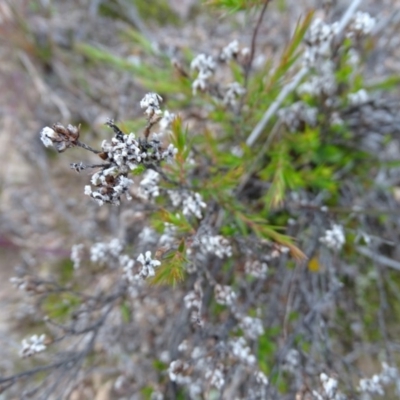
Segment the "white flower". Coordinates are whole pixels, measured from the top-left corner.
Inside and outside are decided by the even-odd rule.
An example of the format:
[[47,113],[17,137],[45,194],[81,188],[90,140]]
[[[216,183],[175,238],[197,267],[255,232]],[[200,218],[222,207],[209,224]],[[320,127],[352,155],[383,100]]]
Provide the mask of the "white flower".
[[216,66],[216,64],[212,56],[208,56],[204,54],[199,54],[192,60],[191,65],[191,69],[193,70],[197,70],[200,72],[210,71],[214,71]]
[[155,275],[155,270],[153,269],[161,265],[161,262],[157,260],[151,258],[151,253],[150,251],[146,251],[145,255],[141,254],[138,256],[137,261],[142,264],[142,268],[140,272],[140,277],[145,278],[150,277]]
[[264,333],[264,330],[263,325],[261,319],[248,316],[246,316],[241,319],[239,325],[243,331],[245,336],[250,339],[256,339]]
[[155,114],[159,115],[163,113],[160,109],[160,104],[163,100],[161,96],[155,93],[149,93],[145,95],[145,96],[140,102],[140,107],[145,110],[145,114],[149,116],[150,117],[154,115]]
[[207,370],[205,374],[205,378],[210,381],[210,385],[216,387],[219,391],[224,386],[225,382],[222,366],[219,366],[215,369],[211,370]]
[[212,76],[214,72],[216,65],[214,60],[212,56],[208,56],[204,54],[199,54],[196,58],[192,60],[191,65],[191,70],[198,70],[198,75],[192,84],[193,93],[194,95],[198,92],[196,90],[205,91],[208,86],[208,81]]
[[245,272],[250,275],[256,278],[262,279],[266,279],[268,269],[268,265],[265,263],[263,263],[258,260],[253,260],[255,261],[247,260],[245,264]]
[[117,259],[120,255],[123,249],[123,244],[118,239],[114,238],[108,243],[97,242],[91,247],[90,252],[90,258],[91,262],[96,263],[106,264],[107,263],[111,263]]
[[166,111],[165,109],[163,117],[159,122],[159,125],[161,130],[164,131],[169,127],[176,118],[176,116],[174,113],[170,113],[167,109]]
[[58,136],[56,132],[51,128],[50,127],[47,127],[43,128],[40,134],[41,141],[42,141],[46,148],[47,147],[53,147],[53,140],[57,138]]
[[238,55],[239,51],[239,43],[237,40],[233,40],[235,41],[230,42],[227,46],[223,48],[221,53],[219,58],[223,61],[229,61],[236,57]]
[[237,297],[235,292],[234,292],[230,286],[225,286],[217,284],[214,289],[215,299],[218,304],[231,306],[232,305],[233,305]]
[[233,82],[228,85],[223,99],[223,103],[232,107],[235,107],[237,103],[237,99],[245,94],[246,92],[245,88],[241,86],[238,82]]
[[252,354],[250,349],[245,339],[246,338],[240,337],[236,339],[231,339],[229,342],[229,346],[231,350],[233,356],[246,363],[250,365],[254,365],[256,361],[256,357]]
[[324,237],[320,238],[320,242],[324,244],[329,248],[333,250],[337,250],[338,251],[342,249],[342,248],[345,243],[345,236],[344,232],[343,227],[337,224],[334,224],[331,229],[326,230]]
[[188,217],[192,215],[196,216],[198,219],[202,218],[201,208],[206,208],[206,204],[202,199],[201,195],[198,193],[192,192],[194,193],[189,194],[183,201],[182,203],[183,207],[183,214]]
[[266,375],[261,371],[257,371],[255,374],[255,378],[257,383],[265,386],[269,384],[269,381]]
[[191,379],[189,375],[189,373],[190,365],[183,361],[178,359],[179,360],[172,361],[169,366],[168,371],[170,380],[174,382],[176,382],[180,384],[189,384],[191,383]]
[[37,353],[43,352],[46,348],[45,342],[46,336],[43,334],[39,336],[35,335],[32,336],[28,339],[24,339],[22,342],[22,348],[20,352],[20,356],[26,358],[24,357],[29,357]]
[[347,95],[350,104],[355,106],[363,104],[369,101],[369,97],[367,91],[364,89],[360,89],[360,90],[354,93],[349,93],[348,96]]
[[337,389],[338,385],[338,381],[332,378],[327,376],[325,373],[321,373],[320,376],[320,380],[323,386],[325,393],[328,397],[328,398],[332,398],[335,396]]
[[201,250],[205,253],[209,253],[213,254],[222,259],[226,256],[228,257],[232,256],[232,248],[228,240],[222,236],[219,235],[215,236],[207,235],[203,235],[200,239]]
[[151,200],[159,196],[160,193],[158,184],[160,177],[159,173],[153,170],[149,169],[145,173],[143,178],[139,186],[139,196],[144,199]]
[[374,27],[376,22],[375,18],[371,17],[367,12],[358,11],[354,16],[352,22],[349,27],[349,30],[346,37],[351,37],[356,34],[363,35],[367,35],[371,33]]

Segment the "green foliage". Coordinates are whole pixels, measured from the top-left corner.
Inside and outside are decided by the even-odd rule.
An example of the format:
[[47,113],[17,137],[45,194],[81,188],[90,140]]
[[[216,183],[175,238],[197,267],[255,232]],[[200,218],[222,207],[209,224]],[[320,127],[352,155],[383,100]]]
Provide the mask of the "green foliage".
[[82,301],[79,297],[75,295],[70,292],[56,292],[47,296],[43,302],[42,306],[45,313],[52,319],[56,321],[62,322],[69,318],[74,311],[78,308]]
[[247,10],[256,6],[261,6],[264,2],[263,0],[205,0],[205,4],[209,6],[213,6],[219,8],[227,10],[231,13],[234,13],[243,10]]
[[183,280],[185,276],[185,270],[184,266],[187,261],[185,255],[185,243],[182,239],[176,251],[171,251],[164,255],[161,266],[157,269],[155,277],[151,281],[152,284],[162,285],[164,284],[168,285],[175,286]]

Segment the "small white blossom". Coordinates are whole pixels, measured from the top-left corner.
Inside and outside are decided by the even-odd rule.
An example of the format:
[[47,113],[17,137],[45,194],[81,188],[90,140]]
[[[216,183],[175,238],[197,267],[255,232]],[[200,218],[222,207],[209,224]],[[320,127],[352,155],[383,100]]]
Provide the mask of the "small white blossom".
[[40,134],[40,138],[43,143],[45,146],[46,147],[53,147],[53,140],[56,139],[57,139],[58,135],[57,134],[53,129],[49,127],[44,127],[46,128],[43,128]]
[[239,52],[239,44],[238,40],[234,40],[222,49],[220,56],[220,60],[223,61],[229,61],[237,57],[237,56]]
[[324,59],[329,59],[331,55],[331,43],[334,37],[336,36],[338,28],[338,23],[328,24],[320,19],[315,19],[312,23],[305,36],[305,41],[307,45],[306,51],[304,53],[303,58],[303,62],[306,66],[315,67]]
[[160,108],[160,104],[163,100],[161,96],[155,93],[149,93],[145,95],[145,96],[140,102],[140,108],[145,109],[145,113],[148,117],[152,117],[154,114],[158,115],[162,114],[162,112]]
[[217,284],[214,289],[215,299],[218,304],[232,306],[235,302],[237,297],[235,292],[234,292],[230,286],[225,286]]
[[196,216],[198,219],[202,218],[201,208],[206,208],[206,204],[199,193],[193,193],[187,195],[185,199],[182,202],[183,210],[183,214],[188,217],[192,215]]
[[91,262],[96,263],[100,263],[104,264],[112,261],[118,258],[121,253],[123,249],[123,245],[118,239],[114,238],[108,243],[104,243],[100,242],[96,243],[91,247],[90,252],[90,258]]
[[196,58],[192,60],[191,65],[191,70],[197,70],[198,72],[197,78],[193,81],[192,86],[194,96],[198,90],[205,91],[208,87],[209,80],[215,72],[216,64],[212,56],[208,56],[204,54],[199,54]]
[[170,380],[177,383],[182,385],[187,384],[187,385],[191,383],[191,379],[189,375],[190,371],[190,367],[189,364],[183,361],[178,359],[179,360],[172,361],[169,366],[168,371]]
[[261,279],[265,279],[267,275],[268,267],[268,265],[258,260],[253,260],[255,261],[248,260],[245,264],[245,272],[250,275],[256,278]]
[[239,325],[243,331],[244,334],[247,338],[252,339],[256,339],[264,333],[264,330],[263,325],[261,319],[248,316],[246,316],[240,319]]
[[237,358],[241,361],[245,363],[250,365],[254,365],[256,361],[256,357],[252,354],[250,348],[247,344],[247,343],[245,339],[246,338],[240,337],[236,339],[231,339],[229,342],[229,346],[231,350],[233,356]]
[[146,255],[141,254],[138,256],[137,261],[142,264],[142,268],[141,269],[140,274],[142,278],[147,278],[155,275],[155,268],[161,265],[161,262],[157,260],[151,258],[151,253],[152,252],[148,251],[144,254]]
[[246,93],[246,89],[237,82],[233,82],[228,85],[223,99],[223,104],[233,107],[237,106],[237,99],[244,95]]
[[320,376],[320,380],[322,384],[324,390],[327,397],[333,399],[336,394],[338,385],[338,381],[332,377],[328,377],[325,373],[321,373]]
[[151,200],[159,196],[160,193],[158,183],[160,179],[159,173],[153,170],[149,169],[145,173],[141,182],[139,186],[139,196],[146,200]]
[[364,393],[373,394],[384,396],[385,392],[384,386],[386,386],[392,383],[398,383],[400,378],[398,370],[394,367],[390,367],[388,364],[383,362],[382,365],[382,373],[373,375],[371,378],[366,378],[360,379],[359,384],[359,390]]
[[218,367],[212,370],[207,370],[205,374],[205,378],[210,381],[210,385],[218,389],[219,390],[221,390],[225,383],[225,380],[223,372],[223,368],[222,366],[218,366]]
[[364,89],[360,89],[360,90],[354,93],[349,93],[347,97],[348,97],[349,103],[354,106],[357,106],[365,103],[369,101],[369,97],[367,91]]
[[363,35],[365,36],[370,34],[375,26],[376,22],[375,18],[371,17],[369,13],[358,11],[354,16],[347,33],[347,37],[352,37],[355,35]]
[[324,244],[329,248],[333,250],[337,250],[338,251],[342,249],[342,248],[345,243],[345,236],[344,232],[343,227],[337,224],[334,224],[331,229],[326,230],[324,237],[320,238],[320,242]]
[[216,67],[216,64],[212,56],[208,56],[204,54],[199,54],[192,60],[191,64],[191,68],[192,70],[203,71],[214,71]]
[[182,202],[184,197],[182,192],[177,190],[167,190],[167,193],[172,203],[173,207],[178,207]]
[[232,248],[228,240],[222,236],[219,235],[215,236],[207,235],[203,235],[200,239],[200,247],[203,253],[210,253],[215,255],[219,258],[230,257],[232,256]]
[[266,375],[261,371],[257,371],[255,374],[256,382],[261,385],[265,386],[269,384],[269,381]]
[[43,334],[39,336],[35,335],[32,336],[28,339],[24,339],[22,342],[22,348],[20,351],[20,356],[25,358],[44,351],[46,348],[45,342],[46,336]]
[[162,118],[159,122],[160,129],[163,131],[167,130],[175,119],[176,119],[176,115],[173,113],[171,113],[167,110],[165,110]]

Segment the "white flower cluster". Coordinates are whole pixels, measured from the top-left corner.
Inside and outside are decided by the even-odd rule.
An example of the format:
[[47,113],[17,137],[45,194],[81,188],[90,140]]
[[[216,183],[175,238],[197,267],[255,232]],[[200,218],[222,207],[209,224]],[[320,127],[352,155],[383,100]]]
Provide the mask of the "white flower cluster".
[[52,128],[48,127],[43,128],[40,134],[40,138],[45,147],[53,147],[60,153],[65,151],[66,149],[77,145],[79,137],[79,127],[76,127],[69,124],[66,128],[59,123],[55,123]]
[[308,94],[314,96],[319,97],[323,95],[329,97],[335,94],[337,90],[337,84],[336,79],[334,73],[334,63],[330,60],[321,60],[316,69],[317,75],[313,76],[307,81],[303,83],[297,88],[297,92],[299,95]]
[[90,250],[90,258],[91,262],[96,263],[104,264],[111,263],[116,261],[120,255],[123,249],[123,245],[119,239],[115,238],[108,243],[98,242],[93,245]]
[[121,255],[119,258],[119,262],[123,269],[123,275],[126,280],[131,284],[138,284],[142,282],[148,278],[155,275],[155,269],[161,265],[161,261],[152,258],[150,251],[146,251],[145,255],[141,254],[138,256],[136,261],[141,265],[134,270],[136,262],[126,255]]
[[145,114],[150,118],[154,116],[155,115],[161,115],[162,113],[161,109],[160,108],[160,104],[163,100],[161,96],[156,93],[149,93],[145,95],[145,96],[140,102],[140,107],[145,110]]
[[[109,142],[104,140],[102,144],[102,158],[108,163],[106,167],[92,175],[91,184],[99,189],[94,192],[89,184],[85,188],[85,194],[90,196],[96,200],[100,206],[105,203],[110,203],[116,205],[120,204],[121,195],[125,194],[128,200],[132,198],[127,190],[134,182],[126,177],[129,172],[137,167],[138,164],[157,163],[163,160],[169,160],[175,157],[177,150],[171,143],[167,148],[163,150],[158,139],[148,142],[144,142],[136,139],[134,134],[124,135],[115,125],[112,121],[108,121],[108,125],[113,128],[116,134]],[[148,100],[144,103],[155,113],[155,103]]]
[[224,305],[231,306],[235,303],[237,296],[236,294],[230,286],[225,286],[217,284],[216,286],[215,284],[214,291],[215,299],[218,304]]
[[204,54],[199,54],[192,60],[191,65],[191,69],[198,71],[197,78],[193,81],[192,86],[193,93],[195,96],[198,90],[205,91],[208,87],[210,78],[212,77],[214,73],[216,68],[216,64],[214,59],[212,56],[208,56]]
[[239,53],[239,42],[235,39],[222,49],[220,56],[220,60],[226,62],[236,58]]
[[320,381],[322,385],[323,395],[322,395],[317,391],[313,390],[313,396],[314,396],[316,400],[322,400],[326,399],[333,400],[339,400],[343,399],[341,394],[337,392],[338,385],[338,381],[335,379],[326,375],[325,373],[321,373],[320,376]]
[[183,385],[187,385],[191,383],[190,371],[190,367],[189,364],[179,359],[175,360],[170,363],[168,371],[170,380],[179,384]]
[[247,260],[245,264],[245,273],[259,279],[265,279],[267,275],[268,269],[268,265],[258,260]]
[[219,258],[230,257],[232,256],[232,247],[227,239],[220,235],[213,236],[209,235],[203,235],[200,239],[200,248],[202,252],[206,254],[209,253],[213,254]]
[[241,85],[237,82],[233,82],[229,84],[228,83],[226,90],[223,100],[223,104],[232,107],[236,107],[237,105],[237,99],[244,95],[246,93],[246,89]]
[[305,36],[305,40],[307,47],[303,57],[303,62],[308,66],[315,67],[320,60],[329,58],[331,54],[331,43],[338,31],[338,23],[328,24],[320,19],[315,19],[312,23]]
[[205,376],[206,379],[209,380],[209,384],[219,390],[221,390],[225,383],[225,379],[223,371],[223,366],[221,365],[216,365],[218,366],[214,369],[210,369],[206,371]]
[[240,337],[238,338],[234,338],[229,340],[229,347],[233,356],[246,364],[250,365],[254,365],[256,362],[256,357],[252,354],[251,350],[246,341],[244,337]]
[[202,218],[202,214],[201,209],[206,208],[206,204],[203,200],[201,195],[199,193],[187,191],[176,191],[168,190],[167,192],[171,200],[173,206],[176,207],[182,205],[182,211],[185,216],[188,217],[194,216],[198,218]]
[[347,95],[350,105],[354,106],[358,106],[366,103],[369,101],[369,97],[367,91],[364,89],[360,89],[360,90],[354,93],[350,93]]
[[188,294],[184,297],[184,301],[185,307],[191,311],[191,322],[201,326],[202,324],[201,314],[203,294],[200,281],[197,281],[194,286],[194,290],[188,292]]
[[337,224],[333,224],[331,229],[326,230],[324,237],[320,238],[320,242],[326,245],[329,249],[340,251],[345,243],[345,236],[344,231],[342,226]]
[[257,371],[255,374],[255,378],[257,383],[265,386],[269,384],[269,381],[266,375],[261,371]]
[[359,390],[364,393],[373,394],[384,396],[385,394],[384,386],[386,386],[392,383],[397,383],[397,389],[399,395],[400,393],[400,377],[398,369],[394,367],[391,367],[387,364],[383,362],[382,365],[382,373],[373,375],[372,378],[368,379],[365,378],[360,380],[359,385]]
[[312,127],[316,125],[318,112],[316,108],[310,107],[305,103],[300,101],[294,103],[290,106],[279,110],[278,115],[281,120],[288,128],[290,132],[295,132],[301,129],[303,124],[306,124]]
[[376,22],[375,18],[371,17],[369,13],[358,11],[354,16],[349,26],[348,31],[346,34],[347,37],[360,36],[365,36],[370,34],[375,26]]
[[72,263],[73,261],[73,266],[75,270],[80,268],[81,262],[83,257],[84,245],[82,244],[75,244],[74,246],[73,244],[71,251],[71,256],[70,256]]
[[300,364],[300,353],[295,349],[290,349],[287,353],[284,360],[282,368],[283,368],[283,370],[287,371],[292,374],[296,374],[297,371]]
[[263,334],[264,334],[264,330],[263,325],[261,319],[248,316],[245,316],[240,318],[239,325],[241,329],[242,329],[245,336],[250,339],[256,339]]
[[152,200],[159,196],[160,192],[158,184],[160,179],[159,173],[151,169],[150,169],[145,172],[142,180],[139,185],[139,197],[140,197],[146,200]]
[[192,215],[196,216],[198,219],[202,218],[201,208],[206,208],[206,204],[203,200],[201,195],[198,193],[192,192],[185,197],[182,202],[183,210],[183,214],[188,217]]
[[159,245],[161,246],[165,246],[170,245],[176,240],[177,230],[176,226],[172,223],[164,222],[164,229],[163,233],[159,239]]
[[43,334],[39,336],[37,335],[32,336],[28,339],[24,339],[22,342],[22,348],[20,351],[20,356],[24,358],[29,357],[35,354],[42,352],[46,349],[45,341],[47,337]]
[[100,190],[92,190],[91,185],[85,185],[84,194],[93,198],[101,206],[105,203],[116,205],[120,205],[121,197],[125,193],[127,200],[131,200],[132,198],[128,191],[130,186],[133,184],[133,181],[122,175],[118,175],[117,169],[114,167],[97,172],[92,176],[91,183]]
[[161,130],[162,131],[166,131],[171,125],[176,118],[176,116],[175,114],[170,112],[167,110],[165,110],[162,118],[159,122],[159,126]]

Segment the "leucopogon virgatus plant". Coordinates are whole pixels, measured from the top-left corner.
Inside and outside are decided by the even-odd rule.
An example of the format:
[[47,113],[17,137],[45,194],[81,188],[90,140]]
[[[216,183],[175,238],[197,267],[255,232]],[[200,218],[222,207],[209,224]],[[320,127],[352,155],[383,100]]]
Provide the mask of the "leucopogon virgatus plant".
[[[148,69],[84,45],[78,48],[86,57],[137,73],[150,91],[139,103],[146,119],[141,134],[124,132],[124,122],[106,121],[114,136],[104,139],[97,149],[83,142],[83,127],[56,123],[41,130],[42,144],[61,153],[79,147],[98,157],[98,163],[72,162],[71,169],[89,175],[81,193],[100,210],[113,209],[128,227],[122,234],[74,244],[70,256],[71,272],[66,284],[31,273],[12,278],[13,285],[30,298],[41,324],[32,336],[25,335],[20,355],[43,363],[15,377],[0,378],[0,385],[10,385],[43,372],[58,378],[41,381],[40,393],[59,390],[61,381],[72,390],[88,381],[91,371],[106,365],[113,398],[176,399],[367,399],[399,392],[395,329],[387,314],[388,299],[398,289],[398,263],[379,252],[393,242],[380,234],[390,222],[366,211],[377,197],[392,212],[393,197],[383,190],[392,173],[377,155],[378,149],[384,159],[387,149],[374,120],[381,118],[385,136],[396,125],[392,110],[379,100],[380,92],[368,87],[363,78],[363,63],[372,49],[377,21],[369,13],[357,11],[360,1],[351,1],[338,20],[337,13],[306,13],[291,32],[292,37],[277,60],[266,60],[257,47],[262,22],[272,4],[261,1],[245,6],[246,2],[217,0],[208,2],[235,13],[249,6],[258,16],[247,47],[242,39],[228,40],[224,46],[211,47],[211,41],[196,52],[158,52],[143,37],[138,41],[154,59],[150,76]],[[364,354],[377,358],[372,368],[363,368]],[[180,113],[162,109],[163,100]]]

